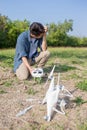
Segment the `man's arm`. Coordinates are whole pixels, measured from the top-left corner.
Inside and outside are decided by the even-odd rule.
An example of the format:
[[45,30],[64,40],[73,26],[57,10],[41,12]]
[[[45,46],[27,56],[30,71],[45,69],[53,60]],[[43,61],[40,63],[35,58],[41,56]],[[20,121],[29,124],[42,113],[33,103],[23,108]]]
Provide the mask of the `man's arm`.
[[46,51],[47,47],[46,34],[46,33],[48,30],[47,26],[44,27],[45,31],[45,32],[43,36],[42,46],[42,50],[45,51]]
[[32,68],[29,63],[26,57],[22,57],[22,60],[23,62],[29,70],[30,72],[31,73],[33,69]]

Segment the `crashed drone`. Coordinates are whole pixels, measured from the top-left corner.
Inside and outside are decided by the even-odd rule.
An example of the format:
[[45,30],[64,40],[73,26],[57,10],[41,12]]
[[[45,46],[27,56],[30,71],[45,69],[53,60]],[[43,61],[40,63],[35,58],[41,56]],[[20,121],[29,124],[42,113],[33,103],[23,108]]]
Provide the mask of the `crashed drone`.
[[[66,89],[65,88],[62,84],[61,86],[59,82],[60,78],[60,72],[58,75],[58,79],[57,84],[54,83],[55,79],[55,77],[53,75],[55,67],[55,66],[54,64],[53,68],[50,73],[44,86],[45,88],[47,85],[49,80],[51,81],[48,89],[44,98],[41,103],[42,104],[47,104],[47,115],[43,118],[47,121],[51,121],[53,114],[53,112],[56,112],[64,115],[65,114],[64,110],[64,106],[65,107],[67,103],[64,98],[64,96],[66,96],[70,98],[74,96]],[[39,77],[40,79],[43,75],[43,69],[39,68],[39,69],[34,70],[32,74],[33,77],[35,78]],[[34,106],[29,106],[29,107],[25,109],[22,111],[21,111],[16,115],[17,117],[22,115],[33,107]]]
[[[59,80],[60,74],[59,72],[58,79],[58,83],[56,86],[54,83],[54,77],[52,77],[50,85],[46,93],[46,95],[44,99],[43,100],[42,104],[48,103],[47,104],[47,114],[44,118],[45,120],[50,121],[52,117],[54,111],[61,114],[65,114],[65,113],[63,109],[67,103],[66,102],[64,99],[65,98],[60,98],[61,94],[63,96],[73,97],[73,95],[66,89],[65,88],[63,85],[59,85]],[[58,110],[57,107],[61,108]]]

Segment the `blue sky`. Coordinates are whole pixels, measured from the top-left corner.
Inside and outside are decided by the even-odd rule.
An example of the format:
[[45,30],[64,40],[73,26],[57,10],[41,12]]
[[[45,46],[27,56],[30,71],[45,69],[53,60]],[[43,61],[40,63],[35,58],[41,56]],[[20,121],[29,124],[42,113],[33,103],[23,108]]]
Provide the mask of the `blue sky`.
[[47,23],[49,24],[53,22],[56,23],[60,22],[62,23],[66,18],[67,20],[72,19],[73,21],[73,32],[69,34],[82,37],[85,36],[87,37],[87,0],[0,0],[0,13],[3,15],[7,16],[12,20],[22,20],[26,19],[32,23],[32,22],[36,21],[40,22],[45,25]]

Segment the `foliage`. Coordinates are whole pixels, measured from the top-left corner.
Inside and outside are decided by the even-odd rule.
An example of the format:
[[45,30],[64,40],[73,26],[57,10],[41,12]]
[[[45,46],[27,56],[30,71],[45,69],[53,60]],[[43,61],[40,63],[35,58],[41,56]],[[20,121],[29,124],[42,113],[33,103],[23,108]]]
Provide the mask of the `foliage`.
[[[49,46],[71,46],[75,47],[79,46],[79,47],[83,46],[83,47],[87,46],[87,38],[85,37],[81,38],[73,36],[69,36],[68,33],[71,31],[73,31],[73,20],[66,20],[62,23],[59,22],[58,24],[53,23],[47,24],[48,28],[47,41]],[[25,19],[24,21],[17,20],[13,21],[11,20],[6,16],[0,14],[0,48],[7,48],[11,47],[11,48],[15,47],[17,38],[20,33],[26,30],[28,30],[29,26],[30,26],[30,22]]]
[[31,94],[34,95],[38,92],[36,91],[32,88],[29,88],[27,91],[27,92],[30,96]]
[[52,23],[47,27],[49,28],[48,33],[47,39],[48,43],[48,45],[55,46],[66,46],[67,42],[67,38],[68,38],[67,34],[68,32],[73,30],[72,27],[73,21],[71,20],[67,21],[66,19],[64,22],[65,23],[58,23],[57,25],[53,23]]
[[67,42],[66,46],[70,46],[74,47],[79,46],[79,38],[78,38],[74,36],[68,36],[67,41]]
[[8,93],[6,91],[2,90],[0,90],[0,94],[3,94]]
[[26,30],[28,30],[30,24],[31,23],[26,20],[26,19],[23,21],[15,20],[17,21],[12,21],[6,16],[4,16],[0,15],[0,48],[7,48],[12,47],[10,48],[15,47],[17,38],[20,33]]
[[[18,20],[14,21],[11,25],[10,30],[8,32],[8,38],[10,42],[10,47],[15,47],[16,40],[19,34],[24,31],[27,30],[28,30],[29,25],[28,21],[24,20],[25,21],[19,21]],[[13,43],[14,43],[14,44],[13,45]]]
[[40,77],[34,77],[34,81],[39,84],[41,84],[42,80],[42,78]]
[[83,37],[80,41],[80,46],[85,46],[83,47],[87,46],[87,37]]
[[87,121],[84,122],[79,125],[78,126],[78,130],[87,130]]
[[6,42],[7,43],[5,39],[7,39],[8,25],[9,22],[10,24],[10,20],[7,18],[9,17],[3,16],[0,15],[0,48],[2,48],[4,43],[4,46]]
[[87,80],[86,79],[84,80],[79,82],[76,86],[80,89],[86,91],[87,91]]
[[79,97],[76,97],[73,101],[77,104],[75,105],[80,106],[82,104],[87,103],[87,101],[84,101],[80,95]]

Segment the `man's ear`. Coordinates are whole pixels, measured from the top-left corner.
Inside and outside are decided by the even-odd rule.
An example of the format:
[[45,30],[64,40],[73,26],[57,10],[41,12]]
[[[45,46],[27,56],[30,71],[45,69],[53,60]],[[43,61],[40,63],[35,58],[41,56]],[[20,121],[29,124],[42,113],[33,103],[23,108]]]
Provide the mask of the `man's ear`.
[[35,38],[35,37],[31,32],[30,37]]

